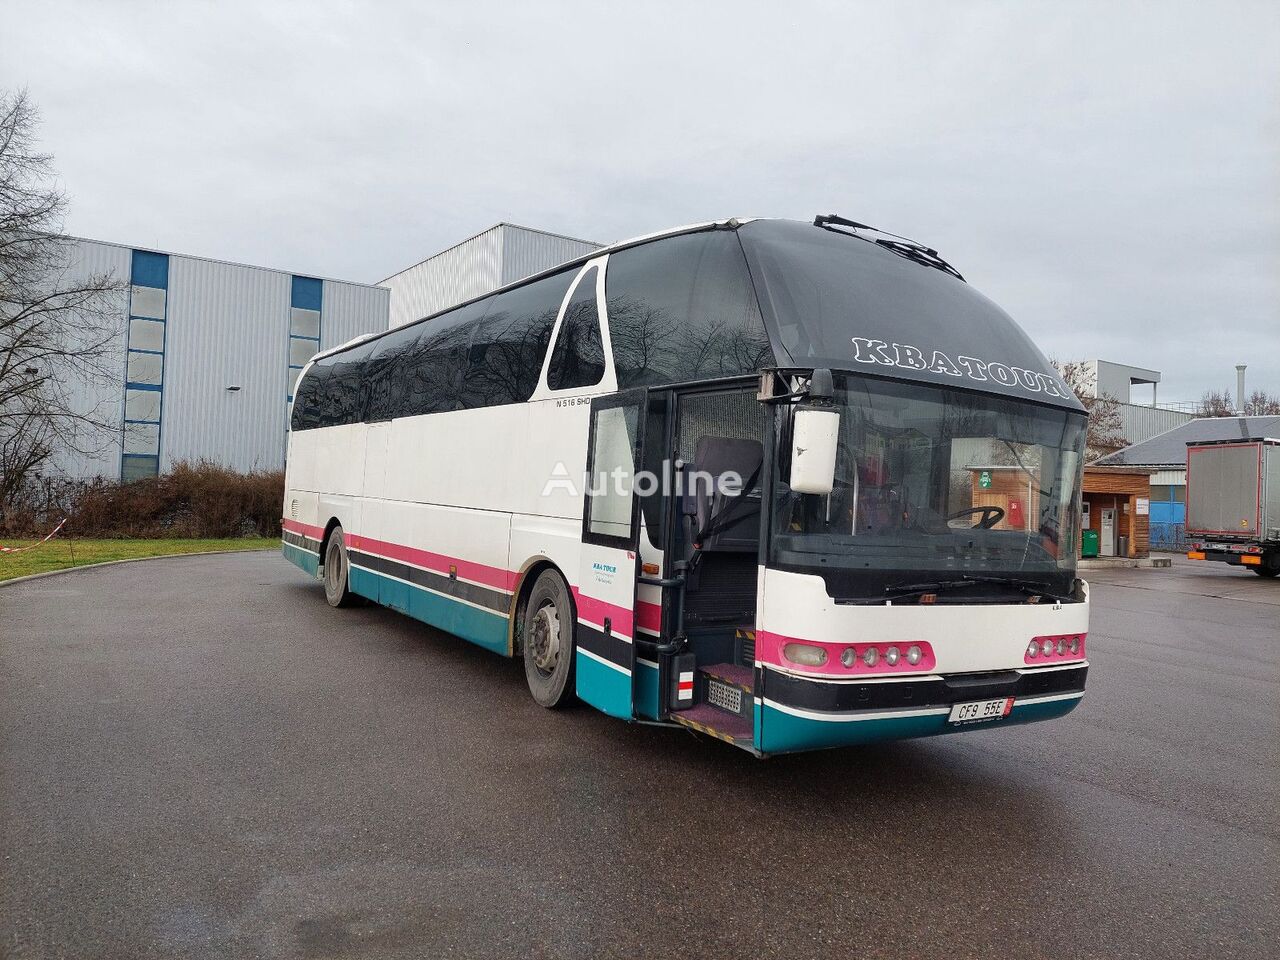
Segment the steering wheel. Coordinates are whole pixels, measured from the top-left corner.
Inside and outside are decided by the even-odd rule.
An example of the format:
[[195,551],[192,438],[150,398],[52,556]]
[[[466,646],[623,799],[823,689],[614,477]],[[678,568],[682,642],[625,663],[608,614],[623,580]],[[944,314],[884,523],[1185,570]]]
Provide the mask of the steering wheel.
[[979,506],[960,510],[947,517],[947,522],[976,514],[982,515],[978,522],[974,524],[974,529],[991,529],[1004,518],[1006,511],[1001,507],[991,505],[987,506]]

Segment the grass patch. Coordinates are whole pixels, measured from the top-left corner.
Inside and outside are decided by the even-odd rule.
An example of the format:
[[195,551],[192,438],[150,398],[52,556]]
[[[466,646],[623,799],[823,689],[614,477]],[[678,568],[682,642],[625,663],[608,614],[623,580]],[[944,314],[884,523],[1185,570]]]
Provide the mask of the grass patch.
[[[244,537],[225,539],[55,539],[34,549],[19,553],[0,553],[0,581],[33,574],[116,560],[234,550],[241,551],[279,548],[279,540],[272,538]],[[3,546],[23,547],[36,541],[4,540]]]

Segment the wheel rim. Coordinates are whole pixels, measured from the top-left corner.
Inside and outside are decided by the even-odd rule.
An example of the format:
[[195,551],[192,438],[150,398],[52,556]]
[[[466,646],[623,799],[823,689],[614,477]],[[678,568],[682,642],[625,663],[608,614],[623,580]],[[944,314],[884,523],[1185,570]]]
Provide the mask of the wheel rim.
[[530,647],[534,663],[541,674],[548,676],[553,673],[559,658],[560,644],[560,622],[558,612],[553,602],[546,602],[534,615],[530,624],[529,637]]

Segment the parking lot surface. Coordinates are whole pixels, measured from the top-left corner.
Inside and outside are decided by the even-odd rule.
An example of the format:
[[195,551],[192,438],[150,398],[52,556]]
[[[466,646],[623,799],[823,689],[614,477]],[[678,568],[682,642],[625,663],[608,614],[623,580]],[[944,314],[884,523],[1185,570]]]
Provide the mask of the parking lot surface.
[[583,707],[549,713],[527,696],[522,668],[382,608],[329,609],[320,588],[275,553],[167,559],[73,573],[0,588],[0,957],[257,957],[937,956],[962,957],[1271,956],[1280,937],[1280,584],[1236,570],[1177,561],[1171,570],[1094,570],[1089,689],[1081,707],[1059,722],[761,761],[693,733],[623,723]]

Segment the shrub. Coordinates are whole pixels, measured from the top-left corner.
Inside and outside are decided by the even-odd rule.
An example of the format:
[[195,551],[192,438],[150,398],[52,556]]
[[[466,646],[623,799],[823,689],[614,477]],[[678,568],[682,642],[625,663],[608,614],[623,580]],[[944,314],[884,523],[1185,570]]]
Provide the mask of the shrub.
[[122,483],[97,479],[77,482],[45,481],[30,486],[15,503],[5,505],[2,527],[9,536],[42,534],[65,515],[65,535],[83,537],[181,538],[223,538],[245,536],[279,537],[285,475],[280,471],[239,473],[209,462],[180,463],[169,474]]

